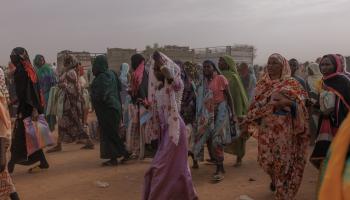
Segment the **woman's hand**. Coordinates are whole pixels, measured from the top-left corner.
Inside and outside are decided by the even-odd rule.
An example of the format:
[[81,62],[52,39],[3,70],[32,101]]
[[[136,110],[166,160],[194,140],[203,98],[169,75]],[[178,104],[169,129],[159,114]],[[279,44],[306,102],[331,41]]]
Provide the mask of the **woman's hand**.
[[285,107],[289,107],[291,106],[293,102],[281,94],[277,92],[271,95],[271,100],[269,104],[273,106],[275,110],[278,110]]

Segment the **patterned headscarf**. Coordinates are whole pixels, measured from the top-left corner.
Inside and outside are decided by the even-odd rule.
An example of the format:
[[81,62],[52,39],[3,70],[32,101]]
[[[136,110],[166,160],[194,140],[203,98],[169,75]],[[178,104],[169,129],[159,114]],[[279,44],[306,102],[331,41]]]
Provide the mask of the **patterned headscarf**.
[[[272,58],[276,58],[282,66],[282,71],[280,79],[275,80],[271,80],[268,72],[264,72],[264,74],[261,79],[258,83],[256,89],[256,93],[253,101],[249,109],[247,120],[254,124],[254,120],[258,119],[267,115],[272,114],[274,108],[268,103],[273,93],[277,92],[281,93],[288,98],[300,102],[301,108],[299,108],[303,110],[303,114],[307,113],[306,108],[303,102],[306,97],[307,99],[307,94],[300,84],[295,79],[291,78],[291,71],[287,60],[281,54],[274,53],[269,57],[269,61]],[[299,116],[302,120],[307,118],[306,114]]]
[[321,62],[322,64],[322,60],[326,58],[329,58],[332,63],[336,68],[335,72],[327,76],[323,76],[323,85],[327,90],[331,91],[337,95],[342,101],[349,110],[350,110],[350,97],[348,88],[350,87],[350,83],[349,79],[345,73],[344,74],[344,69],[339,56],[334,54],[329,54],[324,56],[323,55]]
[[73,69],[78,66],[79,62],[77,58],[73,55],[69,54],[65,54],[64,57],[64,66],[67,72],[68,71],[71,69]]

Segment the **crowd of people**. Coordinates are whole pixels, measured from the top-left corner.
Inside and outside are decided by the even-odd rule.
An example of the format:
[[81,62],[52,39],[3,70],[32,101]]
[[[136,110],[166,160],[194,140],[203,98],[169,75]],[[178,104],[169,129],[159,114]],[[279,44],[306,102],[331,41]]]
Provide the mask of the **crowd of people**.
[[[51,132],[58,126],[58,138],[55,146],[50,148],[46,153],[61,152],[65,142],[75,142],[85,145],[81,148],[87,150],[96,148],[88,128],[88,113],[94,111],[98,122],[100,149],[100,158],[105,160],[102,166],[116,166],[132,159],[153,158],[152,162],[144,177],[144,189],[142,199],[146,200],[165,199],[198,199],[192,180],[188,160],[191,156],[193,170],[200,170],[200,163],[204,161],[205,145],[209,158],[205,161],[215,166],[210,182],[217,183],[224,180],[224,156],[235,156],[236,160],[235,167],[241,167],[244,160],[247,140],[252,137],[258,141],[258,163],[271,179],[270,190],[275,193],[275,200],[294,200],[302,181],[304,169],[308,160],[320,171],[317,191],[320,199],[332,199],[341,200],[350,199],[350,144],[348,112],[350,108],[350,76],[346,69],[346,63],[343,56],[338,54],[329,54],[303,66],[304,72],[300,73],[301,64],[294,58],[288,60],[282,55],[275,53],[268,58],[266,66],[257,70],[246,63],[236,63],[232,57],[227,55],[215,60],[206,60],[202,63],[174,61],[162,53],[155,51],[149,59],[140,54],[135,54],[130,58],[131,68],[124,62],[120,67],[120,71],[116,72],[110,69],[105,55],[96,56],[92,62],[92,71],[94,78],[90,85],[85,79],[83,68],[74,55],[64,55],[64,69],[59,72],[45,61],[44,55],[36,55],[32,65],[27,51],[19,46],[13,50],[10,56],[10,64],[6,74],[0,68],[0,171],[0,198],[20,199],[10,178],[17,164],[30,166],[29,173],[47,170],[49,166],[42,147],[33,153],[28,154],[28,119],[44,120]],[[307,155],[310,144],[314,147],[311,156]],[[12,124],[11,117],[16,119]]]

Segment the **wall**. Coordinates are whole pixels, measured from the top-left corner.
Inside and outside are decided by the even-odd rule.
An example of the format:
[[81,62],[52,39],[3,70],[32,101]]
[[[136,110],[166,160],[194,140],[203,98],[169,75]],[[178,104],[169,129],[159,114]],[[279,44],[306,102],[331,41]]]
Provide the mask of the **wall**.
[[119,72],[121,64],[124,63],[128,63],[130,66],[131,62],[130,59],[132,55],[136,54],[138,50],[134,49],[130,49],[114,48],[108,48],[107,51],[107,56],[109,68],[117,72]]

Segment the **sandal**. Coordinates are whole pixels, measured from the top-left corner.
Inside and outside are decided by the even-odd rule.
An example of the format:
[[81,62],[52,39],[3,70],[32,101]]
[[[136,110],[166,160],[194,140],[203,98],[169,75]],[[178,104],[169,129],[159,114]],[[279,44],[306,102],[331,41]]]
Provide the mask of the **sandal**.
[[128,161],[132,159],[131,156],[132,154],[131,153],[127,153],[120,162],[122,163],[120,164],[123,164]]
[[92,150],[94,149],[94,145],[92,144],[87,144],[82,147],[81,148],[81,149]]
[[105,162],[104,163],[103,161],[102,166],[107,167],[117,166],[118,165],[118,161],[116,160],[110,160]]
[[28,173],[33,174],[33,173],[37,173],[47,170],[47,168],[41,168],[38,164],[38,166],[33,167],[28,170]]
[[220,174],[215,174],[217,175],[213,175],[212,180],[213,183],[217,183],[222,181],[224,178],[224,176]]

